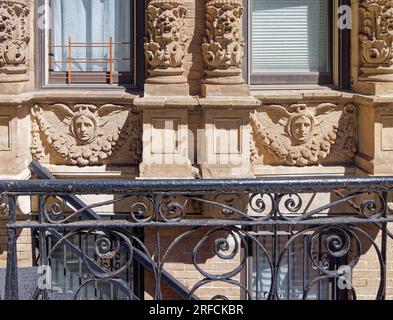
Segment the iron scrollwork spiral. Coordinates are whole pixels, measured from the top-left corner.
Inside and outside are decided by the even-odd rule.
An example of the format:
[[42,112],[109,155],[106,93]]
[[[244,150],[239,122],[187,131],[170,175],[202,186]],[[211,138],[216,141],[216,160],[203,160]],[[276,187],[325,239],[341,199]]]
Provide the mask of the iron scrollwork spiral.
[[186,200],[185,204],[181,204],[178,202],[174,200],[169,197],[164,197],[158,204],[158,214],[161,221],[168,222],[180,222],[184,217],[185,216],[185,212],[184,208],[187,202]]
[[71,214],[67,214],[67,208],[68,206],[67,201],[62,198],[51,196],[49,196],[44,199],[43,203],[44,215],[47,221],[54,224],[57,223],[64,223],[72,219],[75,215],[75,213]]
[[[359,213],[364,217],[368,219],[377,219],[384,216],[386,214],[387,210],[387,205],[386,200],[381,193],[375,193],[376,197],[375,198],[371,198],[363,199],[359,207]],[[371,193],[367,195],[371,197]]]
[[[133,257],[133,246],[129,237],[126,235],[117,231],[111,230],[95,230],[97,229],[88,231],[84,237],[82,244],[83,261],[89,272],[97,278],[113,278],[123,273],[126,269],[130,267]],[[98,259],[105,260],[114,260],[118,254],[128,257],[121,267],[115,268],[108,268],[104,265],[104,270],[98,270],[92,262]],[[89,241],[94,236],[98,236],[93,245],[93,248],[89,248]],[[89,256],[94,252],[94,257]]]
[[198,262],[198,255],[204,245],[209,245],[209,241],[214,240],[211,248],[214,255],[225,261],[233,260],[237,256],[240,254],[241,242],[245,248],[247,243],[241,233],[233,229],[220,228],[209,231],[205,235],[196,245],[192,253],[192,261],[196,269],[205,277],[212,280],[229,279],[240,273],[245,266],[246,260],[245,254],[241,259],[240,264],[231,271],[219,274],[212,274],[201,267]]

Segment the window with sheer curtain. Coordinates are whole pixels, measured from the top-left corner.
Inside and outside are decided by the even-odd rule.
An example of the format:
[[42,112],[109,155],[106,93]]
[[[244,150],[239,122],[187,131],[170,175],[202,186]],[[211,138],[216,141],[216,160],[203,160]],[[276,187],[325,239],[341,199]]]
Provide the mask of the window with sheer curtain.
[[332,1],[328,0],[251,0],[251,78],[253,84],[320,83],[331,83],[331,43],[330,39],[331,31],[331,15]]
[[253,243],[251,274],[251,285],[250,289],[253,299],[260,300],[266,300],[270,298],[272,283],[272,270],[269,261],[274,264],[278,262],[278,258],[283,252],[283,255],[279,265],[276,265],[277,271],[276,286],[276,298],[283,300],[302,300],[307,289],[307,300],[336,300],[348,298],[348,291],[339,289],[335,278],[324,277],[326,274],[317,269],[314,263],[318,262],[321,268],[328,270],[337,270],[339,266],[348,264],[348,257],[335,258],[329,254],[325,245],[327,237],[330,235],[328,231],[320,234],[314,241],[314,247],[310,247],[310,238],[313,232],[309,232],[303,233],[292,242],[288,243],[296,234],[295,230],[282,228],[275,233],[267,227],[266,228],[260,227],[257,238],[261,246],[266,250],[268,257],[260,246]]
[[49,0],[52,26],[48,36],[49,40],[48,53],[49,77],[50,83],[64,83],[68,84],[89,83],[107,84],[126,83],[132,83],[133,75],[133,56],[132,51],[133,43],[133,1],[127,0]]

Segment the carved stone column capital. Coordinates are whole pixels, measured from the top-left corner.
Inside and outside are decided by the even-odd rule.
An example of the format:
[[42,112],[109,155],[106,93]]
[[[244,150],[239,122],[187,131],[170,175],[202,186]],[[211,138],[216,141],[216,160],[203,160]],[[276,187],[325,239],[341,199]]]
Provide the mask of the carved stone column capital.
[[29,27],[28,18],[30,13],[29,0],[0,0],[0,82],[12,82],[27,81],[28,77],[26,76],[27,70],[26,66],[27,46],[30,41]]
[[165,0],[151,0],[148,5],[146,10],[147,28],[146,41],[144,45],[146,61],[148,68],[148,72],[149,76],[146,82],[152,84],[182,84],[188,82],[184,75],[183,60],[186,54],[188,38],[184,35],[185,23],[185,19],[187,11],[182,0],[173,1]]
[[389,82],[393,82],[393,0],[364,0],[359,2],[359,30],[360,52],[360,72],[359,81]]
[[241,67],[244,55],[244,41],[241,33],[242,17],[245,10],[241,0],[206,0],[206,35],[202,47],[202,52],[204,60],[206,66],[204,84],[207,85],[240,85],[244,84]]

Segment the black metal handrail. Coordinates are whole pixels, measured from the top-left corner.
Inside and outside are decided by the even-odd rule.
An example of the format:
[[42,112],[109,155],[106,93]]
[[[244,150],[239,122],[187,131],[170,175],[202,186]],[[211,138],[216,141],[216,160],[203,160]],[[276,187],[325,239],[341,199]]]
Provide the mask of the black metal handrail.
[[152,192],[159,194],[163,193],[168,194],[184,195],[218,193],[234,193],[238,192],[245,193],[276,193],[274,192],[287,193],[330,192],[335,189],[346,190],[354,192],[359,191],[369,191],[374,192],[393,191],[393,177],[389,176],[384,177],[329,177],[307,178],[279,178],[245,179],[185,180],[71,180],[4,180],[0,181],[0,193],[9,193],[17,195],[30,194],[85,194],[127,194],[142,195]]
[[[250,288],[234,279],[246,266],[246,260],[241,260],[239,267],[229,272],[214,274],[200,266],[196,258],[197,252],[204,243],[220,232],[226,233],[236,245],[236,253],[225,255],[230,246],[225,237],[215,238],[213,252],[215,257],[223,260],[232,259],[240,254],[240,248],[247,251],[249,242],[265,253],[271,273],[271,283],[265,297],[277,300],[280,296],[278,285],[280,264],[298,237],[306,237],[304,251],[309,250],[310,262],[320,275],[303,288],[303,298],[307,298],[313,285],[322,279],[334,280],[335,286],[344,274],[331,266],[321,267],[312,250],[312,240],[326,238],[318,247],[325,246],[326,252],[321,257],[329,256],[354,261],[349,264],[350,270],[354,269],[363,251],[360,237],[375,249],[380,265],[380,283],[376,299],[386,298],[386,284],[387,240],[393,236],[387,229],[389,222],[393,222],[392,200],[393,188],[393,177],[329,177],[307,178],[279,178],[227,180],[52,180],[52,176],[35,170],[38,177],[48,179],[23,181],[0,181],[0,196],[7,199],[9,215],[8,232],[8,254],[6,298],[17,299],[17,230],[23,228],[37,229],[39,236],[40,265],[48,265],[54,252],[47,252],[43,245],[49,233],[56,239],[56,246],[65,245],[78,255],[91,273],[91,280],[84,282],[74,295],[76,299],[82,289],[92,281],[109,281],[131,299],[135,297],[131,290],[119,277],[125,269],[109,270],[104,267],[82,247],[78,248],[68,240],[71,235],[90,235],[100,239],[100,243],[121,244],[123,249],[127,249],[132,259],[138,259],[153,274],[155,281],[155,299],[161,299],[161,281],[165,282],[184,298],[198,299],[196,292],[205,285],[217,281],[237,286],[245,293],[244,297],[251,298]],[[178,245],[199,231],[208,230],[204,237],[200,239],[192,252],[191,260],[197,272],[204,277],[191,288],[186,289],[164,269],[168,258]],[[37,196],[38,202],[38,221],[16,221],[16,198],[23,195]],[[256,235],[261,228],[268,228],[275,239],[283,228],[289,228],[288,240],[282,249],[275,246],[271,249],[266,248]],[[105,205],[114,205],[124,201],[130,209],[127,220],[123,215],[116,215],[110,220],[102,219],[94,210]],[[156,254],[152,255],[148,247],[133,234],[133,228],[143,228],[156,237]],[[182,230],[180,235],[176,236],[168,248],[162,249],[160,243],[161,232],[169,228]],[[301,197],[308,194],[326,194],[328,201],[310,208]],[[86,205],[78,199],[79,195],[114,195],[113,199]],[[189,215],[187,207],[191,203],[199,207],[201,216]],[[382,240],[379,245],[369,231],[370,226],[380,231]],[[344,296],[356,298],[355,289],[346,290]],[[71,213],[62,211],[69,203],[73,209]],[[40,298],[48,297],[46,290],[40,290]],[[203,216],[214,211],[213,217]],[[98,244],[95,252],[100,252],[101,248]],[[274,250],[274,254],[270,257],[269,250]],[[131,241],[139,244],[136,248]],[[109,257],[104,252],[101,257]]]

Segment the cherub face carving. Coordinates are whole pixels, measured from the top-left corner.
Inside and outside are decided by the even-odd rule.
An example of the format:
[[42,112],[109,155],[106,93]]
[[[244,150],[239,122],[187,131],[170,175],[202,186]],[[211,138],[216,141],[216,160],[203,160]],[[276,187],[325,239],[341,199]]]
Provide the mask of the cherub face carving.
[[286,128],[286,132],[291,138],[293,142],[297,145],[301,145],[307,143],[312,137],[315,133],[316,123],[317,125],[315,114],[311,111],[306,109],[306,107],[302,105],[294,106],[298,108],[298,112],[289,116]]
[[313,122],[311,118],[305,115],[301,115],[299,116],[298,116],[292,120],[290,129],[291,131],[291,136],[296,140],[300,142],[305,142],[310,138],[311,132],[313,128]]
[[75,136],[81,141],[86,143],[92,141],[95,137],[97,128],[95,120],[91,117],[87,115],[79,115],[74,118],[72,124],[73,128],[72,130]]

